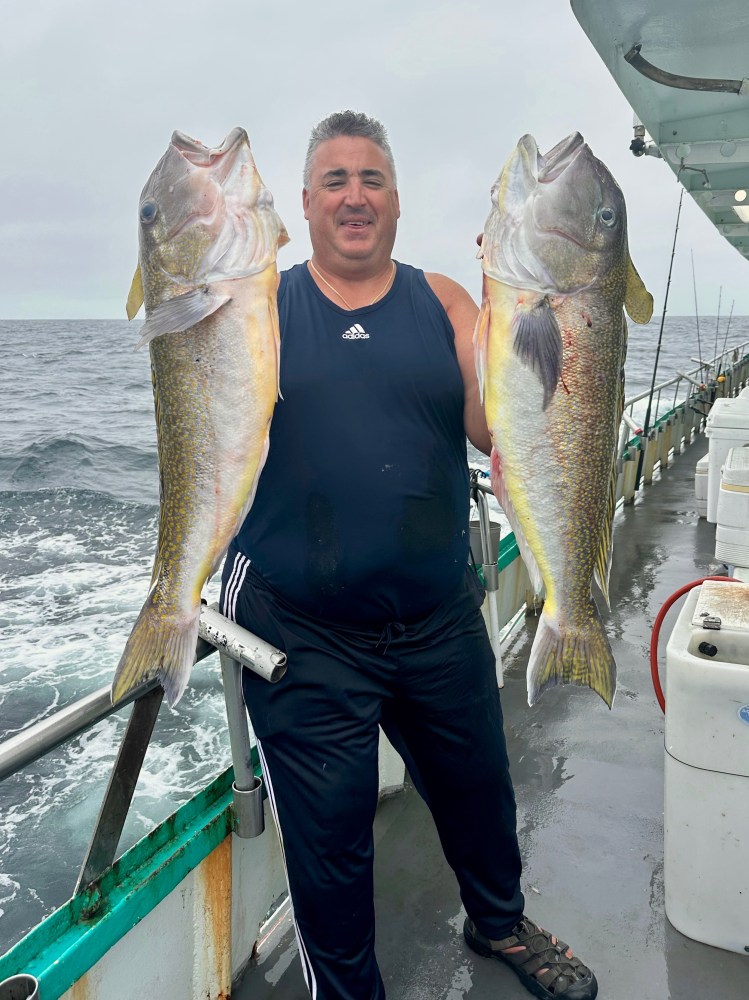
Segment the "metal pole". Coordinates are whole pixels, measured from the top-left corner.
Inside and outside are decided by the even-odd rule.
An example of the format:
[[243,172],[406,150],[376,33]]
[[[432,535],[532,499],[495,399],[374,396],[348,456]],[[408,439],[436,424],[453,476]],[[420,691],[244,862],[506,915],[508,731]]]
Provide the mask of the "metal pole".
[[489,622],[489,637],[495,657],[497,679],[500,689],[504,686],[500,636],[498,600],[498,582],[499,576],[497,564],[497,553],[493,553],[493,547],[491,543],[491,524],[488,505],[485,494],[477,485],[475,492],[475,499],[478,507],[482,550],[482,566],[487,597]]

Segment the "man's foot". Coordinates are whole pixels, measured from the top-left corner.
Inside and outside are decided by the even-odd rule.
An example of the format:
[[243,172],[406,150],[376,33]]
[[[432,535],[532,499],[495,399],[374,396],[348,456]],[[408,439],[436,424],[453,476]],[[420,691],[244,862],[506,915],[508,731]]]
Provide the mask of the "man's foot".
[[464,937],[470,948],[480,955],[506,963],[514,970],[529,991],[543,1000],[594,1000],[598,993],[598,986],[594,973],[574,956],[568,946],[524,916],[508,937],[498,941],[490,940],[482,935],[468,917],[464,924]]

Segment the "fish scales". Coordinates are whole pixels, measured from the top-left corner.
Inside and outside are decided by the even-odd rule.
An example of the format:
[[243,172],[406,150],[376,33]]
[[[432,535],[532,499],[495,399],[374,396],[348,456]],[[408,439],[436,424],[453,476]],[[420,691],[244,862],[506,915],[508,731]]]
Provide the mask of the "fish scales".
[[270,422],[278,391],[279,337],[276,298],[276,252],[289,238],[256,169],[245,130],[236,129],[214,150],[178,132],[141,193],[139,261],[127,305],[130,319],[145,302],[146,320],[138,346],[150,345],[159,459],[160,503],[158,538],[150,591],[127,642],[112,683],[113,702],[149,678],[158,677],[172,706],[182,695],[194,660],[203,585],[214,572],[249,508],[267,452]]
[[623,368],[626,351],[625,301],[636,319],[647,321],[653,303],[628,259],[624,201],[612,178],[576,133],[558,145],[544,161],[531,137],[523,137],[493,189],[494,206],[482,238],[484,296],[476,333],[477,367],[493,444],[492,479],[495,492],[509,519],[537,592],[545,591],[545,603],[528,665],[529,704],[554,683],[590,685],[611,706],[615,688],[615,663],[591,591],[595,575],[606,600],[615,476],[615,453],[623,396]]

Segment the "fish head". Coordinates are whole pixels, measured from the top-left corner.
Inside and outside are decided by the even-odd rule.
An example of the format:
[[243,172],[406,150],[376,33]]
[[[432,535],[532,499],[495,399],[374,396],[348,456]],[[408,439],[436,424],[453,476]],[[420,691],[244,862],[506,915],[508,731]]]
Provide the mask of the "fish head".
[[492,190],[492,207],[482,239],[483,266],[486,273],[504,283],[548,295],[573,294],[602,280],[616,267],[627,259],[626,209],[622,193],[609,171],[592,153],[580,134],[574,133],[558,143],[546,156],[541,155],[532,135],[523,136],[510,156]]
[[277,249],[289,240],[286,231],[274,208],[272,195],[263,183],[255,165],[246,131],[235,127],[218,147],[210,148],[179,131],[174,132],[169,146],[150,176],[141,194],[139,205],[140,264],[147,308],[193,287],[257,273],[275,261]]

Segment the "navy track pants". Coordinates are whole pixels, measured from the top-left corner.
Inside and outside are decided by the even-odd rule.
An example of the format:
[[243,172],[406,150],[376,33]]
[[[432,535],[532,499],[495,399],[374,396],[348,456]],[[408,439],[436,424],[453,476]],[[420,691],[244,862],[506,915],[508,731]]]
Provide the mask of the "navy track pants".
[[391,623],[382,629],[365,630],[332,626],[304,616],[284,602],[254,571],[246,558],[231,547],[223,571],[221,607],[224,614],[288,654],[288,673],[274,686],[245,669],[243,687],[282,844],[303,969],[308,988],[315,1000],[381,1000],[385,995],[374,952],[373,857],[373,821],[378,798],[378,752],[379,724],[402,755],[413,780],[431,810],[447,861],[456,873],[465,910],[483,934],[496,940],[507,936],[523,912],[514,794],[509,773],[493,654],[480,611],[482,592],[474,571],[468,567],[464,583],[452,600],[416,624]]

